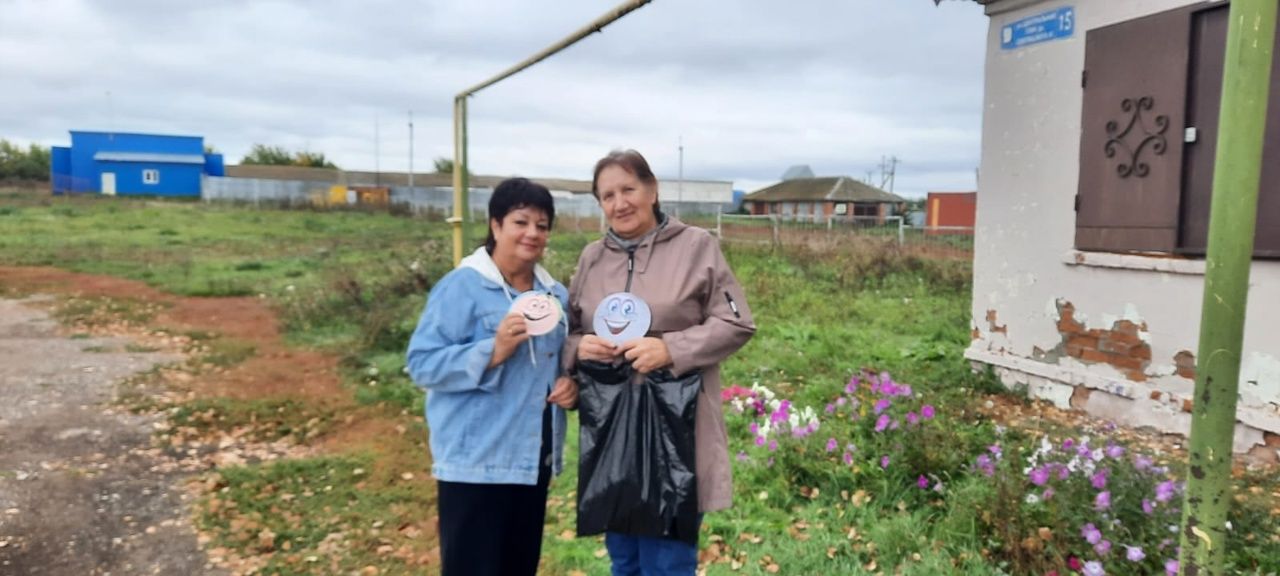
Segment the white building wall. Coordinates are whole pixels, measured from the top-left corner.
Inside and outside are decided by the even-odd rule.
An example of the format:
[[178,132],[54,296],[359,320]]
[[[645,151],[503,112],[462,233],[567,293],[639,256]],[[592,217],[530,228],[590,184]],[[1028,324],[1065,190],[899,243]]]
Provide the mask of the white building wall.
[[733,200],[733,189],[732,182],[718,181],[659,179],[659,202],[696,202],[730,204]]
[[[1197,352],[1203,282],[1204,261],[1074,252],[1074,198],[1077,192],[1082,99],[1081,79],[1087,30],[1194,3],[1186,0],[1077,0],[1073,2],[1002,0],[986,6],[990,21],[987,49],[980,189],[978,195],[973,304],[973,341],[965,356],[994,366],[1008,384],[1028,385],[1032,394],[1128,423],[1187,433],[1193,380],[1177,373],[1177,356]],[[1252,269],[1241,381],[1241,400],[1236,448],[1273,456],[1280,443],[1280,420],[1280,261],[1256,261]],[[1062,305],[1069,302],[1086,329],[1113,329],[1121,319],[1131,319],[1150,348],[1150,360],[1137,377],[1106,362],[1084,362],[1067,354],[1058,322]],[[1074,6],[1077,26],[1072,37],[1003,51],[1000,32],[1005,24],[1063,6]]]

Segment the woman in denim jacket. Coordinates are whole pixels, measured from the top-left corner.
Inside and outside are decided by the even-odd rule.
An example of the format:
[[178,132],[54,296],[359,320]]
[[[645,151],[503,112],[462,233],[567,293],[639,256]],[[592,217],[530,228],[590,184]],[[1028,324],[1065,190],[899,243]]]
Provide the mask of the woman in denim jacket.
[[524,315],[510,311],[515,298],[531,290],[552,295],[563,310],[568,291],[539,265],[555,217],[552,198],[546,187],[517,177],[496,186],[489,204],[489,234],[485,244],[434,285],[408,349],[408,371],[416,384],[427,389],[426,412],[433,461],[432,470],[438,485],[439,532],[444,576],[534,575],[538,565],[549,479],[561,471],[567,410],[577,403],[577,387],[570,378],[560,378],[559,356],[568,328],[563,322],[544,335],[530,336]]

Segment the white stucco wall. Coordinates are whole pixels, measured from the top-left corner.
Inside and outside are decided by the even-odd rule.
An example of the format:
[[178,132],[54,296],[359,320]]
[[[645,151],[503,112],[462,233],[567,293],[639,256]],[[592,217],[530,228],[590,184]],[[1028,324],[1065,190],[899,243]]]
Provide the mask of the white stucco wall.
[[[1087,30],[1194,3],[1186,0],[1081,0],[1071,1],[1001,0],[986,7],[990,20],[986,68],[981,178],[978,196],[973,305],[974,340],[966,354],[968,358],[995,366],[1007,382],[1030,385],[1032,393],[1066,406],[1075,394],[1075,404],[1119,421],[1186,433],[1191,418],[1183,409],[1195,382],[1174,372],[1174,358],[1181,350],[1196,354],[1203,284],[1203,262],[1074,252],[1075,216],[1073,206],[1078,180],[1082,98],[1081,79]],[[1241,451],[1264,441],[1263,431],[1280,431],[1280,261],[1256,261],[1252,269],[1242,371],[1240,419],[1236,445]],[[1057,324],[1060,302],[1070,302],[1086,328],[1111,328],[1118,319],[1127,318],[1147,328],[1141,335],[1150,346],[1151,358],[1144,382],[1136,382],[1106,363],[1087,363],[1053,351],[1063,342]],[[1009,50],[1001,49],[1000,32],[1005,24],[1063,6],[1074,6],[1077,26],[1072,37]],[[1080,394],[1080,387],[1103,393]]]
[[663,202],[710,202],[726,204],[733,202],[733,183],[726,181],[687,180],[681,181],[677,179],[659,179],[659,200]]

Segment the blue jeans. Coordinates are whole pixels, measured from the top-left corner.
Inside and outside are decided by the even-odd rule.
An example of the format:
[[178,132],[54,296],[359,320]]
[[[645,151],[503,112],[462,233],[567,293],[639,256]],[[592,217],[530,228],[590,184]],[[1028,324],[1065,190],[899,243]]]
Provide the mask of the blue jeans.
[[612,561],[612,576],[692,576],[696,573],[697,563],[698,547],[679,540],[627,535],[611,532],[607,532],[605,539],[605,544]]

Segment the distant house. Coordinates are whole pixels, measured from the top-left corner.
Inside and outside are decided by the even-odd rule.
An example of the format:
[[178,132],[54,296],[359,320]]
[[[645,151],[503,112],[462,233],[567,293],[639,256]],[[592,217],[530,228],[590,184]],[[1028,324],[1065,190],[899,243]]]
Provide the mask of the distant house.
[[201,196],[204,175],[221,176],[223,172],[223,160],[221,154],[206,154],[202,137],[103,132],[71,131],[71,145],[67,147],[53,147],[51,151],[51,184],[53,194],[78,193],[99,193],[107,195]]
[[743,201],[749,212],[754,215],[777,215],[784,218],[824,220],[828,217],[847,218],[875,218],[879,221],[900,213],[905,207],[906,199],[849,177],[795,178],[786,180],[746,195]]
[[929,192],[927,196],[925,223],[927,234],[951,234],[972,235],[976,216],[977,192]]

